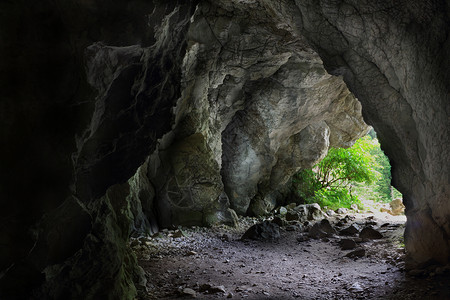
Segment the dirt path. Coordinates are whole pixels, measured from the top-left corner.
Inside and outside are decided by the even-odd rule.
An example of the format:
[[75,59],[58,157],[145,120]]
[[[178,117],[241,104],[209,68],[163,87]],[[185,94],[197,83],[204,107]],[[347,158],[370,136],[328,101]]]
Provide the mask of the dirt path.
[[[384,235],[383,239],[364,242],[358,245],[366,250],[363,258],[349,258],[344,256],[353,250],[341,250],[339,243],[341,236],[319,239],[310,239],[302,232],[294,227],[281,228],[281,238],[275,242],[247,241],[240,241],[241,234],[257,220],[249,219],[241,219],[239,228],[218,227],[210,229],[195,228],[164,232],[157,238],[135,240],[132,244],[146,273],[148,293],[144,298],[151,299],[223,299],[227,298],[238,299],[450,299],[450,278],[448,274],[439,276],[411,277],[405,273],[403,260],[404,252],[401,242],[404,225],[402,218],[384,220],[366,215],[358,215],[350,222],[362,225],[369,220],[376,223],[375,227]],[[342,216],[337,216],[329,221],[334,225]]]

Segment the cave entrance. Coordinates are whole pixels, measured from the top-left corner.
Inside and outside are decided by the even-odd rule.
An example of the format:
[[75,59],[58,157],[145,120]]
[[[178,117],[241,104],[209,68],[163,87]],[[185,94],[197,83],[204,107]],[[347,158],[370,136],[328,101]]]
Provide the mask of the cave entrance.
[[310,169],[302,169],[294,175],[292,180],[291,195],[285,201],[290,202],[311,204],[318,203],[325,212],[331,216],[338,210],[343,211],[350,209],[371,213],[386,212],[393,216],[404,215],[404,207],[401,193],[390,184],[392,178],[390,161],[381,148],[375,131],[372,127],[367,134],[356,141],[350,148],[330,148],[327,155],[318,163]]
[[[372,187],[354,182],[349,185],[353,199],[360,199],[346,206],[316,208],[318,204],[288,204],[277,208],[269,217],[240,217],[237,228],[221,225],[210,228],[198,227],[180,227],[172,230],[165,229],[151,237],[133,239],[131,244],[148,278],[146,297],[153,299],[187,299],[195,297],[201,299],[245,298],[250,299],[347,299],[383,298],[404,299],[405,293],[426,294],[427,288],[414,279],[406,280],[404,266],[404,246],[403,235],[406,218],[401,212],[395,212],[388,202],[402,194],[394,194],[390,185],[390,165],[386,157],[380,157],[387,161],[385,178],[379,174],[377,182],[369,183]],[[376,135],[373,129],[365,139],[374,142]],[[299,219],[303,212],[309,216],[307,221]],[[380,181],[388,185],[383,194]],[[384,155],[377,143],[376,153]]]

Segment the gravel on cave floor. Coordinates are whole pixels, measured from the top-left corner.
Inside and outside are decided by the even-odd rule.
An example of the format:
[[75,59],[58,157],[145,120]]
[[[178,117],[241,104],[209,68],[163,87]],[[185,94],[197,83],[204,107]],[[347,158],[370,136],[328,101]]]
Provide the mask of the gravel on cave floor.
[[[146,299],[332,299],[450,299],[450,276],[448,271],[438,275],[431,271],[420,276],[411,276],[404,268],[404,250],[401,242],[404,229],[404,218],[395,217],[352,213],[355,222],[365,223],[368,218],[377,223],[377,229],[384,235],[382,239],[362,242],[357,245],[365,250],[365,256],[350,258],[345,255],[353,250],[341,250],[338,241],[346,237],[336,236],[323,239],[298,238],[306,236],[304,232],[281,227],[281,238],[275,241],[263,241],[239,240],[246,229],[262,219],[240,218],[238,228],[219,226],[207,229],[198,227],[186,228],[170,231],[166,230],[153,237],[142,237],[132,240],[131,244],[147,277],[147,291],[139,298]],[[345,215],[338,215],[329,219],[333,225]]]

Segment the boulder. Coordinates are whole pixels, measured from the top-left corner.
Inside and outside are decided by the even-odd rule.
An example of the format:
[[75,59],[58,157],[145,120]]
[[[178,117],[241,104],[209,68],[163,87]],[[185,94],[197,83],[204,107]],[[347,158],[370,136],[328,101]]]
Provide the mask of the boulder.
[[320,204],[314,203],[312,204],[305,204],[299,205],[292,209],[292,211],[296,212],[299,216],[299,221],[308,221],[319,220],[324,218],[328,216],[321,210]]
[[337,233],[336,232],[335,230],[327,219],[323,219],[322,221],[318,222],[315,223],[309,230],[309,236],[316,239],[321,238],[328,237],[333,235]]
[[283,219],[277,216],[275,217],[274,217],[272,221],[273,223],[279,225],[277,226],[282,227],[286,225],[286,221]]
[[280,238],[280,234],[279,227],[278,225],[269,221],[264,221],[264,222],[251,226],[243,235],[240,240],[245,240],[247,239],[264,241],[267,240],[276,240]]
[[353,224],[339,231],[340,236],[341,235],[346,235],[350,236],[358,234],[360,230],[358,225],[357,224]]
[[348,209],[346,208],[339,208],[335,210],[335,213],[338,214],[344,214],[348,213]]
[[367,226],[363,228],[359,234],[359,237],[363,239],[369,240],[374,239],[379,239],[383,238],[383,235],[378,231],[372,228],[372,227]]
[[300,213],[294,212],[287,212],[285,216],[286,221],[299,221],[301,218],[302,217],[298,214]]
[[390,208],[390,213],[395,216],[399,215],[404,214],[405,208],[401,198],[398,198],[393,200],[389,203],[391,210]]
[[350,250],[356,248],[357,246],[356,242],[352,239],[343,239],[339,241],[339,244],[342,250]]

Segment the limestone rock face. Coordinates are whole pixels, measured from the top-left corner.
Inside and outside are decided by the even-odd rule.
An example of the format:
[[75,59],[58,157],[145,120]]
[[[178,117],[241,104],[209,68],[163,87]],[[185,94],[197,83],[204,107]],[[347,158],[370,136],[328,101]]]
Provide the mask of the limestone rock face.
[[431,260],[448,264],[450,257],[450,187],[449,183],[450,147],[450,75],[448,71],[450,66],[449,20],[449,1],[401,1],[396,6],[390,1],[323,1],[303,0],[282,2],[286,5],[274,10],[287,27],[293,28],[305,36],[323,60],[329,73],[343,76],[346,83],[362,103],[365,120],[376,129],[382,145],[393,165],[393,182],[403,192],[408,220],[405,233],[406,247],[411,264],[421,264]]
[[283,196],[282,190],[293,174],[301,168],[308,168],[318,162],[327,152],[329,146],[348,146],[357,138],[365,133],[367,127],[362,119],[360,104],[348,90],[341,78],[327,74],[320,59],[299,35],[294,35],[268,20],[268,11],[256,4],[241,3],[233,1],[220,1],[216,3],[200,3],[193,17],[188,34],[188,47],[183,63],[182,92],[174,110],[175,120],[172,131],[161,140],[158,151],[153,154],[149,163],[153,166],[148,175],[156,190],[155,199],[159,213],[158,220],[164,226],[183,224],[209,223],[217,221],[233,223],[228,206],[241,215],[261,215],[271,211]]

